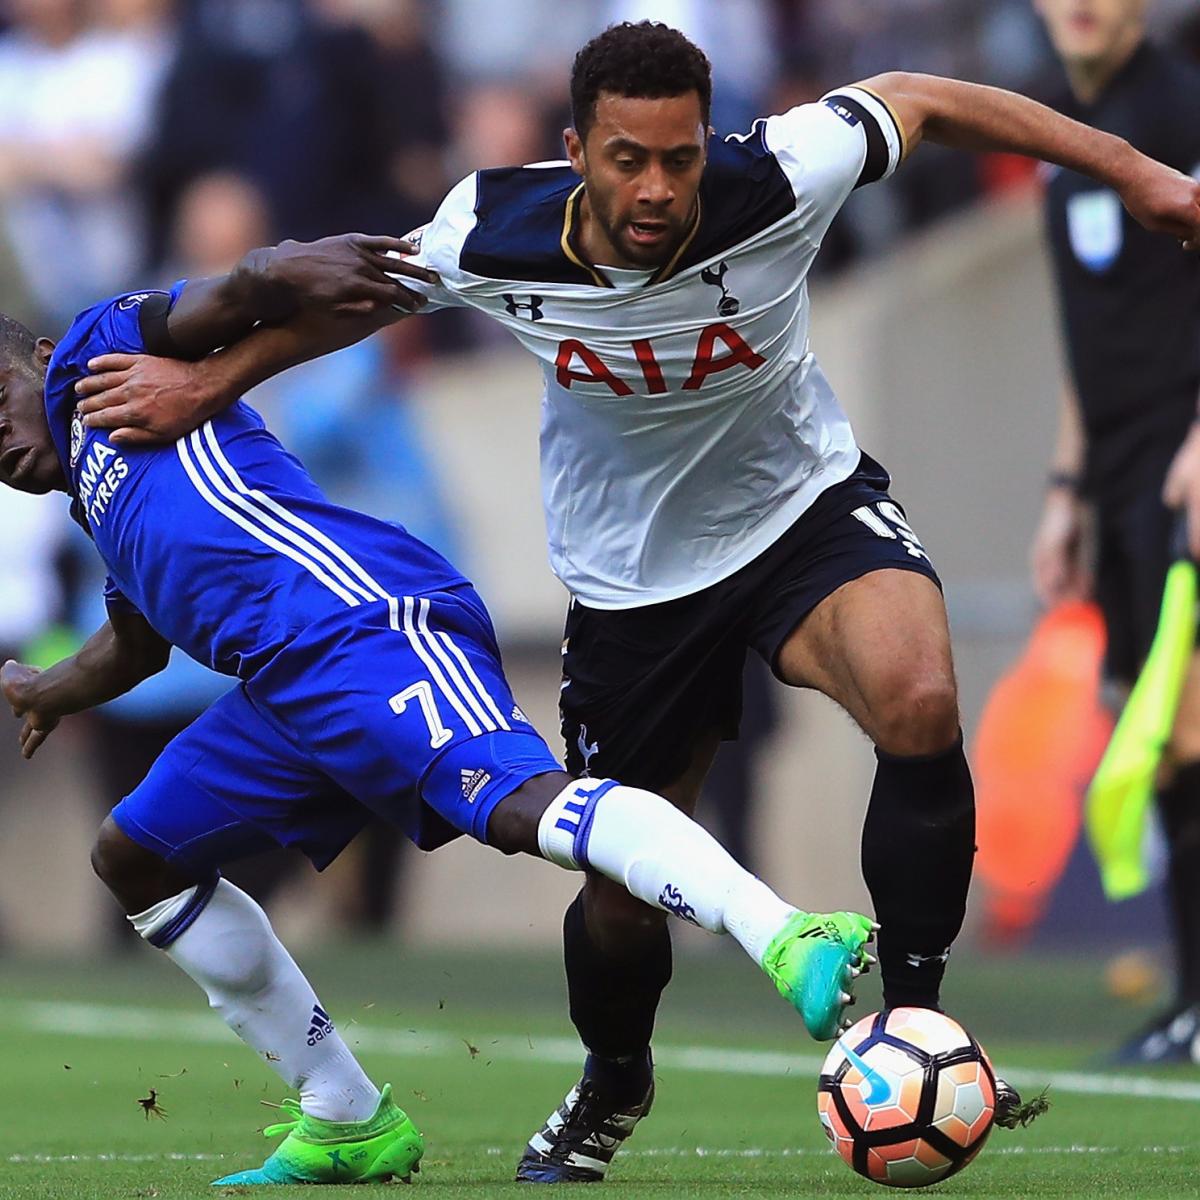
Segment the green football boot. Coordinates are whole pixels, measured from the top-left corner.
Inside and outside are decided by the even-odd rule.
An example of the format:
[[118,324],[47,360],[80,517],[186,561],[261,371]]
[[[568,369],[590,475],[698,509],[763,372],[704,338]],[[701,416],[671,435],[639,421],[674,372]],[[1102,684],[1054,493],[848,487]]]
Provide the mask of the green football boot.
[[304,1115],[297,1100],[287,1098],[281,1106],[292,1118],[265,1128],[264,1135],[269,1138],[286,1132],[286,1138],[261,1167],[235,1173],[213,1181],[213,1186],[241,1185],[382,1183],[397,1177],[406,1181],[419,1167],[425,1143],[409,1117],[391,1100],[391,1084],[384,1086],[375,1114],[366,1121],[337,1123]]
[[810,1035],[817,1040],[834,1039],[843,1028],[842,1011],[851,1002],[854,979],[875,959],[865,951],[878,926],[865,915],[842,911],[829,914],[796,911],[769,945],[762,966],[783,997],[799,1012]]

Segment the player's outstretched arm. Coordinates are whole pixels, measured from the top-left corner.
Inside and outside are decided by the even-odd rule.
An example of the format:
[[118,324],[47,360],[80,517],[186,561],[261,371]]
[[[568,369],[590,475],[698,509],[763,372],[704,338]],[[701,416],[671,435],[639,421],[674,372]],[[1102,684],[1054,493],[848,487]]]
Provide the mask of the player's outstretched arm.
[[0,669],[0,687],[16,718],[24,718],[19,737],[23,757],[30,759],[64,716],[90,709],[129,691],[144,679],[164,669],[169,658],[170,646],[139,613],[113,611],[108,622],[74,655],[44,671],[9,660]]
[[436,273],[394,256],[412,254],[416,248],[402,239],[349,234],[310,243],[291,242],[251,252],[228,276],[190,281],[160,323],[159,336],[147,338],[148,355],[109,354],[88,362],[89,374],[75,387],[87,427],[111,430],[114,444],[169,442],[193,430],[260,382],[288,368],[350,345],[423,307],[426,298],[402,284],[402,278],[436,285]]
[[198,361],[129,354],[107,354],[88,361],[89,374],[77,383],[78,408],[88,428],[110,430],[109,440],[116,445],[143,445],[169,443],[199,427],[255,386],[289,368],[354,344],[401,317],[389,307],[364,315],[335,315],[305,312],[278,326],[262,325],[242,339]]
[[1169,233],[1184,242],[1187,249],[1200,249],[1200,183],[1136,150],[1125,140],[1072,120],[1028,98],[1000,89],[932,76],[897,72],[878,76],[860,85],[889,103],[905,133],[909,153],[923,139],[963,149],[1017,153],[1041,159],[1090,176],[1114,188],[1134,218],[1151,231]]
[[1050,468],[1042,514],[1031,549],[1031,569],[1035,593],[1043,606],[1049,609],[1067,600],[1086,599],[1091,595],[1093,583],[1087,561],[1085,539],[1086,506],[1080,494],[1086,439],[1077,395],[1070,383],[1064,381],[1060,397],[1058,434]]
[[438,282],[435,273],[406,260],[417,248],[403,239],[352,233],[324,238],[308,244],[288,239],[276,246],[253,249],[225,276],[189,281],[166,317],[166,345],[161,348],[169,357],[196,359],[241,339],[259,324],[278,325],[303,313],[322,314],[330,318],[388,314],[391,321],[416,311],[425,304],[425,297],[402,284],[405,277],[429,284]]

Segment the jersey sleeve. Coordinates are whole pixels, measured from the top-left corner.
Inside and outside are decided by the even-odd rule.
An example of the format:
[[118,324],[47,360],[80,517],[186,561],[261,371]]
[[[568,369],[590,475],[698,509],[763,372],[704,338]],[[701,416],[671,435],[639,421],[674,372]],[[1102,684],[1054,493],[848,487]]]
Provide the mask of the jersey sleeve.
[[460,291],[465,278],[460,266],[461,252],[466,239],[476,224],[475,204],[478,187],[477,174],[472,174],[464,179],[447,194],[431,221],[406,235],[405,239],[418,245],[418,252],[407,260],[436,271],[442,281],[436,286],[404,276],[393,276],[404,286],[426,297],[427,303],[420,311],[425,312],[465,305]]
[[129,614],[139,613],[139,609],[121,591],[111,576],[107,576],[104,583],[103,593],[105,606],[108,611]]
[[764,144],[774,155],[792,185],[805,226],[815,241],[820,239],[851,192],[858,187],[890,177],[904,156],[904,132],[890,107],[879,97],[862,87],[852,86],[834,90],[815,103],[805,104],[763,121]]

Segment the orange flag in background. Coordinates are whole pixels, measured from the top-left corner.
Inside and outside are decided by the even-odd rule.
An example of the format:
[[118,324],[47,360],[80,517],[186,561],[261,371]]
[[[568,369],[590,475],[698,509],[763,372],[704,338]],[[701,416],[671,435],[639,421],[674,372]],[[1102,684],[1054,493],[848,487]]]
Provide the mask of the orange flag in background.
[[977,841],[976,876],[986,887],[987,934],[1009,941],[1027,932],[1043,912],[1051,892],[1063,872],[1080,833],[1083,796],[1112,732],[1112,718],[1100,704],[1100,678],[1105,639],[1103,620],[1096,605],[1072,602],[1057,607],[1040,619],[1021,658],[996,684],[985,706],[974,741],[972,760],[977,799]]

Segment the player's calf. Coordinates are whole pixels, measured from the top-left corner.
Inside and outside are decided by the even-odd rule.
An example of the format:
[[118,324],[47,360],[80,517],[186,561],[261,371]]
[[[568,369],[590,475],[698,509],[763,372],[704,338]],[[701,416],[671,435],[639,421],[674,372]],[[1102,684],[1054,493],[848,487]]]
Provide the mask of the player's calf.
[[[488,826],[489,842],[501,850],[533,852],[568,870],[592,870],[620,884],[634,899],[715,933],[732,932],[759,962],[767,944],[795,911],[731,858],[709,833],[659,795],[606,780],[576,779],[565,775],[538,777],[498,804]],[[635,906],[623,911],[643,921]]]
[[975,800],[970,773],[959,736],[948,750],[927,756],[897,756],[877,750],[878,765],[862,837],[862,871],[882,926],[879,948],[886,1007],[940,1007],[940,988],[951,946],[963,924],[973,863],[975,836]]
[[[331,1122],[355,1126],[377,1114],[382,1095],[363,1071],[302,972],[275,935],[266,914],[252,898],[221,878],[217,870],[191,871],[174,866],[130,838],[110,816],[102,826],[91,855],[95,871],[126,908],[132,925],[145,941],[164,952],[207,993],[210,1005],[238,1036],[269,1063],[288,1085],[299,1090],[304,1117],[310,1123]],[[369,1166],[403,1175],[409,1168],[394,1169],[391,1141],[385,1138]],[[407,1137],[404,1159],[419,1157],[419,1138]],[[391,1131],[372,1128],[372,1137]]]
[[592,870],[623,885],[633,898],[709,931],[732,934],[802,1014],[810,1034],[821,1039],[834,1036],[852,992],[853,979],[862,961],[873,923],[855,914],[808,919],[738,864],[710,834],[661,796],[606,780],[578,779],[549,794],[566,776],[542,776],[499,803],[489,825],[489,837],[514,849],[528,849],[533,818],[536,813],[536,846],[542,856],[569,870]]

